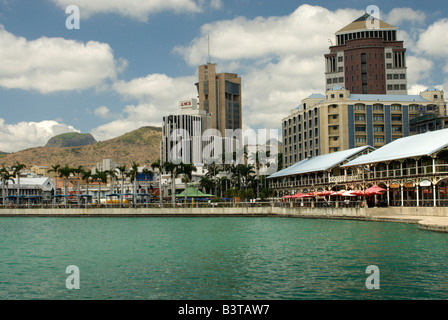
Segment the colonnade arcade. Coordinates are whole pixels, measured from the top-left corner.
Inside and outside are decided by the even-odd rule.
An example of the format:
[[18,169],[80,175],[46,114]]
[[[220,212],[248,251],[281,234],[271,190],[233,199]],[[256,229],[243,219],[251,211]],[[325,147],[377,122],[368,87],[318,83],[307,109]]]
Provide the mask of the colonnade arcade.
[[364,190],[376,184],[386,190],[375,199],[389,206],[404,206],[408,207],[429,206],[448,206],[448,148],[445,148],[430,156],[410,157],[397,160],[380,162],[356,167],[339,167],[327,171],[308,173],[276,179],[270,183],[270,187],[274,189],[274,197],[280,197],[287,195],[292,195],[299,192],[303,193],[327,190],[337,191],[344,190]]

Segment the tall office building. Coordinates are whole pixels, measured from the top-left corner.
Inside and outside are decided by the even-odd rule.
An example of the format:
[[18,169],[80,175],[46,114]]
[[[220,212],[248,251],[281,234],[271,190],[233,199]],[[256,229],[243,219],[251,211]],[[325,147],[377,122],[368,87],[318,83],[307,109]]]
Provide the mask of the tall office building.
[[181,110],[179,114],[174,114],[163,117],[162,128],[161,156],[162,162],[175,161],[181,161],[184,163],[189,163],[198,164],[203,162],[203,149],[204,147],[203,134],[211,125],[211,116],[204,111],[199,109],[197,99],[184,100],[179,102],[179,106]]
[[403,46],[403,41],[397,40],[397,28],[383,21],[377,19],[374,25],[370,17],[367,13],[335,33],[337,44],[330,46],[330,53],[325,55],[325,67],[326,89],[331,89],[335,84],[345,88],[354,94],[407,94],[406,50]]
[[242,129],[242,104],[241,79],[237,74],[231,73],[216,73],[216,64],[207,63],[209,64],[199,66],[199,80],[196,84],[198,92],[199,104],[199,109],[211,115],[211,128],[219,130],[222,136],[225,137],[225,129]]

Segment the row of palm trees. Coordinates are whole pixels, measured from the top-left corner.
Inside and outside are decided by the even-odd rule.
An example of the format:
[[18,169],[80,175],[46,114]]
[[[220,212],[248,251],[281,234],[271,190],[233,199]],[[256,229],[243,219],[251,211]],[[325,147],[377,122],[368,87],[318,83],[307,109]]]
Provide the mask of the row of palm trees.
[[8,187],[10,180],[14,184],[15,182],[13,178],[17,178],[16,196],[20,196],[20,174],[23,169],[26,168],[26,165],[17,161],[16,160],[16,164],[8,168],[4,165],[0,168],[0,179],[2,183],[2,185],[3,205],[5,202],[5,198]]
[[[55,182],[57,187],[57,178],[61,178],[64,179],[64,194],[68,195],[68,183],[71,182],[73,186],[77,182],[77,193],[81,194],[81,181],[86,182],[86,194],[88,194],[89,182],[98,182],[98,203],[100,203],[101,188],[101,184],[110,181],[111,186],[111,190],[115,190],[115,184],[118,178],[121,178],[121,197],[124,192],[124,182],[126,178],[130,178],[133,183],[133,193],[136,194],[136,179],[138,172],[139,164],[134,162],[128,170],[125,165],[117,167],[118,172],[115,170],[108,170],[102,171],[97,169],[94,174],[91,169],[84,169],[83,166],[71,167],[67,164],[63,167],[59,164],[52,165],[49,171],[55,173]],[[149,174],[153,172],[145,168],[142,173]],[[73,182],[74,178],[76,182]]]
[[[237,190],[242,190],[249,196],[255,188],[257,197],[261,191],[267,191],[265,177],[259,175],[259,170],[262,165],[258,159],[258,154],[252,155],[252,160],[254,160],[254,165],[247,163],[248,157],[246,149],[244,152],[244,163],[234,164],[238,162],[226,165],[224,157],[221,165],[214,162],[206,165],[207,173],[199,182],[201,187],[210,193],[224,195],[234,195],[238,194]],[[55,178],[56,190],[55,195],[57,195],[57,178],[64,179],[64,194],[68,195],[68,184],[77,185],[78,194],[81,194],[81,181],[84,181],[86,185],[86,194],[88,194],[89,182],[98,182],[98,202],[100,204],[101,184],[110,181],[111,185],[111,190],[115,190],[115,184],[121,180],[121,198],[124,193],[124,183],[127,177],[133,182],[133,193],[136,194],[136,180],[139,164],[133,162],[131,167],[127,169],[126,165],[118,166],[116,170],[110,170],[102,171],[98,170],[94,173],[89,169],[85,169],[83,166],[71,167],[66,163],[64,167],[59,164],[52,165],[49,171],[55,173]],[[150,174],[157,173],[160,177],[163,171],[171,176],[171,191],[172,203],[175,204],[175,179],[181,175],[185,190],[185,201],[187,197],[187,185],[192,179],[192,174],[198,170],[193,164],[167,162],[161,163],[160,159],[151,164],[151,170],[147,169],[143,169],[143,174]],[[2,182],[2,188],[7,189],[9,181],[15,182],[12,177],[17,177],[17,187],[16,195],[20,195],[20,173],[27,165],[18,162],[9,169],[4,166],[0,169],[0,179]],[[159,179],[159,201],[162,206],[162,192],[161,177]],[[225,173],[224,176],[218,177],[219,173]],[[3,198],[6,193],[2,190]]]

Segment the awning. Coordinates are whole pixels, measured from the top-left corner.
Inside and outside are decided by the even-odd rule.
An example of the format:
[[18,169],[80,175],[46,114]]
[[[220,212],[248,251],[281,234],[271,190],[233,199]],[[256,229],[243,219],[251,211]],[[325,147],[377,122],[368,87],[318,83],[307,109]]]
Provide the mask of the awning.
[[187,198],[191,198],[206,197],[215,197],[215,196],[210,194],[206,194],[197,189],[192,186],[188,186],[187,189],[180,193],[175,196],[179,198],[181,197],[185,197],[185,191],[186,191]]

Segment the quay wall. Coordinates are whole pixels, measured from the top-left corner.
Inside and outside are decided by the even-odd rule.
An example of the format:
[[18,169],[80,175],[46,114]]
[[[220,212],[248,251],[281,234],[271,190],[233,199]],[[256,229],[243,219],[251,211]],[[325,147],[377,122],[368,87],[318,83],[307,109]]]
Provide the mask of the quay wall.
[[425,216],[448,217],[448,207],[399,207],[377,208],[339,208],[325,207],[321,208],[301,207],[276,207],[264,206],[262,207],[221,207],[191,208],[187,207],[173,208],[165,207],[167,208],[34,208],[30,209],[24,208],[16,208],[0,209],[0,216],[101,216],[208,216],[251,216],[255,215],[268,216],[301,216],[332,217],[366,217],[394,215],[395,216]]
[[302,207],[294,208],[268,207],[247,207],[189,208],[86,208],[64,208],[42,209],[38,208],[28,209],[24,208],[18,209],[0,209],[0,217],[5,216],[29,216],[66,217],[145,217],[202,216],[282,216],[289,217],[293,216],[314,217],[366,217],[366,208],[314,208]]
[[328,219],[339,219],[373,221],[410,223],[417,224],[420,229],[424,230],[442,232],[448,233],[448,208],[432,208],[428,207],[422,208],[412,208],[408,207],[400,208],[333,208],[329,207],[323,208],[297,207],[246,207],[190,208],[75,208],[69,209],[65,208],[43,209],[38,208],[28,209],[0,209],[0,218],[3,217],[209,217],[224,216],[247,217],[290,217],[305,218]]

